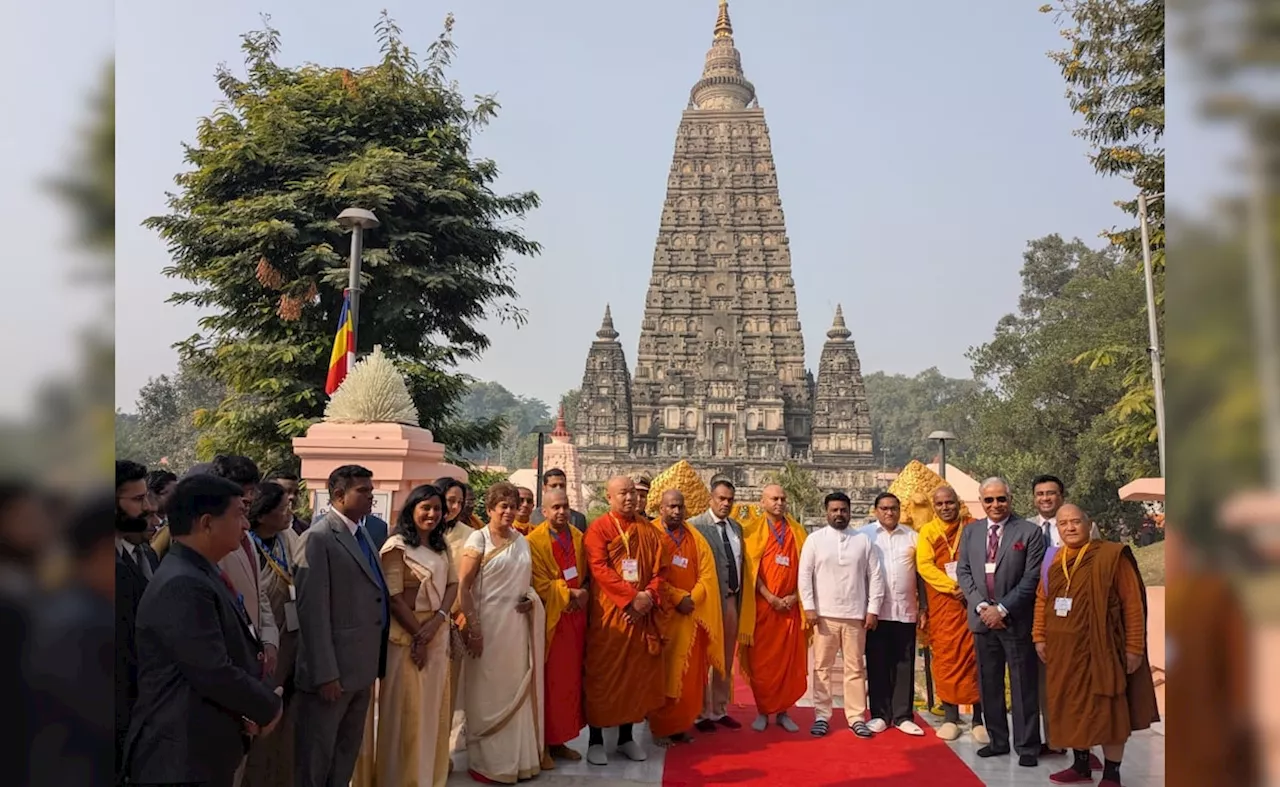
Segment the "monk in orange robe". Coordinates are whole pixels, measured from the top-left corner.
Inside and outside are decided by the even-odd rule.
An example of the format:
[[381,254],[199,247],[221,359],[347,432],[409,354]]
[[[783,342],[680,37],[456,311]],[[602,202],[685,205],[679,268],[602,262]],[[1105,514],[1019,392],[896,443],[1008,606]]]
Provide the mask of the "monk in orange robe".
[[807,650],[811,632],[803,614],[798,593],[799,557],[806,535],[804,528],[786,514],[786,494],[780,485],[772,484],[764,488],[762,501],[763,517],[755,519],[744,527],[743,587],[755,587],[755,593],[744,593],[740,617],[739,646],[740,669],[747,678],[756,703],[758,715],[751,728],[757,731],[765,731],[769,715],[776,715],[776,723],[790,733],[800,729],[786,712],[807,692],[808,670]]
[[534,529],[535,525],[531,523],[531,516],[535,506],[535,496],[533,491],[525,487],[517,486],[519,500],[513,527],[516,531],[526,536]]
[[581,754],[567,746],[586,726],[582,699],[587,620],[587,584],[589,573],[582,532],[570,526],[570,505],[564,490],[551,490],[544,495],[543,506],[544,522],[533,529],[527,537],[532,559],[532,586],[542,600],[546,613],[547,643],[545,661],[544,739],[549,757],[573,761],[581,760]]
[[949,486],[940,486],[933,492],[932,501],[936,516],[920,527],[917,545],[917,573],[924,583],[929,613],[928,636],[936,694],[944,709],[944,723],[937,729],[937,737],[948,742],[960,737],[959,705],[973,705],[973,716],[971,734],[976,742],[984,745],[990,742],[984,727],[978,685],[978,670],[973,636],[968,627],[966,601],[956,579],[957,557],[962,529],[973,519],[961,521],[960,504],[955,490]]
[[1091,540],[1091,520],[1077,505],[1063,505],[1055,518],[1063,546],[1049,569],[1047,579],[1038,586],[1032,633],[1038,655],[1046,666],[1047,707],[1050,715],[1051,747],[1073,749],[1074,765],[1049,777],[1056,784],[1092,783],[1089,748],[1101,744],[1105,760],[1100,787],[1121,787],[1119,771],[1125,744],[1133,731],[1147,729],[1159,719],[1152,676],[1146,653],[1146,593],[1131,548],[1121,543]]
[[590,572],[585,689],[585,712],[590,731],[587,759],[590,764],[607,765],[602,727],[619,727],[617,750],[633,761],[647,760],[646,751],[633,739],[633,726],[666,703],[662,662],[662,641],[656,614],[663,600],[663,586],[671,558],[663,549],[660,532],[645,519],[636,515],[637,498],[634,483],[623,475],[610,479],[606,489],[610,510],[589,525],[584,538]]
[[663,653],[666,705],[649,715],[650,732],[660,746],[692,741],[688,731],[702,712],[708,667],[724,674],[723,624],[715,560],[710,546],[702,535],[686,522],[687,513],[683,494],[676,489],[662,493],[659,510],[661,522],[654,525],[662,537],[664,548],[670,554],[671,563],[663,590],[664,602],[658,612],[658,624],[664,640]]

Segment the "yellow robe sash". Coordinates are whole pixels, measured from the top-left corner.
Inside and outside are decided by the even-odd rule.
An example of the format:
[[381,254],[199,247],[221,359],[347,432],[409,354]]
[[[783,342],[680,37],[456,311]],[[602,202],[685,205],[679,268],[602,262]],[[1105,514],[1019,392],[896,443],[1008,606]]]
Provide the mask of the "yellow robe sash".
[[[757,568],[763,558],[769,535],[768,515],[762,515],[743,522],[743,547],[744,551],[742,585],[743,592],[740,612],[738,641],[740,645],[752,645],[754,638]],[[805,528],[788,513],[786,520],[791,530],[796,547],[797,562],[807,536]],[[801,603],[801,617],[807,642],[811,642],[813,633],[804,615],[804,609]]]
[[[532,587],[542,600],[545,608],[547,646],[549,650],[556,626],[568,605],[570,597],[570,588],[562,573],[560,565],[555,556],[550,522],[543,522],[532,530],[526,537],[532,556]],[[581,531],[569,524],[575,556],[580,587],[585,588],[588,576],[588,564]]]

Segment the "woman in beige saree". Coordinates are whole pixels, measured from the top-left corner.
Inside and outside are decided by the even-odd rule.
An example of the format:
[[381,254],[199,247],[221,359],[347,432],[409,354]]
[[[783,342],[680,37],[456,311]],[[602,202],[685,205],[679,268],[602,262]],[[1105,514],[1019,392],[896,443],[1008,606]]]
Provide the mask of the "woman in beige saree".
[[376,738],[376,783],[388,787],[444,787],[449,773],[450,690],[449,679],[449,613],[457,592],[457,581],[441,527],[445,507],[443,495],[436,487],[425,485],[410,491],[393,532],[381,549],[381,561],[388,588],[392,618],[388,648],[386,674],[380,684]]
[[486,501],[490,524],[468,537],[460,567],[460,595],[466,621],[467,646],[470,654],[462,696],[465,711],[468,765],[472,779],[484,783],[509,784],[538,775],[544,767],[553,767],[543,759],[542,703],[545,620],[541,602],[531,587],[532,561],[527,541],[512,526],[519,503],[517,488],[506,481],[490,486]]
[[[464,511],[467,494],[467,485],[455,479],[446,477],[438,480],[438,488],[443,492],[446,509],[445,520],[442,527],[452,563],[456,569],[460,568],[463,547],[474,530],[469,524],[470,516]],[[460,739],[452,746],[451,751],[465,750],[464,724],[457,711],[461,710],[461,689],[465,681],[464,654],[459,648],[454,650],[450,667],[450,677],[451,689],[449,717],[451,722],[451,736]],[[459,593],[451,611],[453,627],[460,630],[464,625]]]

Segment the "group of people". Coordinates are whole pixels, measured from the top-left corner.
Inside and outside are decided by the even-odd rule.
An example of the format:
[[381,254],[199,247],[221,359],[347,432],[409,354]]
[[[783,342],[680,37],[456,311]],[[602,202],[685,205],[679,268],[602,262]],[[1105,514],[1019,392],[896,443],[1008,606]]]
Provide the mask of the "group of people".
[[[890,730],[924,736],[913,711],[917,627],[925,609],[937,691],[946,715],[937,735],[952,741],[961,735],[960,706],[973,706],[970,730],[984,757],[1017,752],[1023,766],[1054,750],[1075,749],[1073,765],[1051,777],[1056,784],[1090,781],[1096,764],[1114,787],[1127,735],[1154,721],[1154,694],[1145,657],[1144,592],[1128,547],[1100,541],[1083,510],[1063,503],[1062,482],[1047,476],[1035,482],[1036,521],[1017,519],[1007,483],[990,478],[981,489],[985,520],[965,523],[955,491],[943,485],[932,496],[936,517],[916,531],[901,522],[901,502],[889,492],[876,497],[873,523],[854,527],[850,497],[836,491],[825,498],[826,526],[810,534],[788,514],[786,492],[775,484],[763,489],[760,517],[741,523],[732,518],[737,492],[728,479],[713,482],[709,511],[690,512],[679,490],[661,493],[655,522],[643,515],[645,490],[623,475],[607,482],[608,511],[591,522],[570,507],[563,470],[545,473],[540,512],[531,490],[497,482],[485,494],[486,520],[473,515],[468,486],[449,478],[411,490],[387,534],[370,534],[374,475],[355,464],[336,468],[328,480],[329,508],[308,527],[293,515],[297,479],[262,480],[245,457],[221,457],[212,466],[148,489],[144,467],[117,462],[118,581],[127,574],[133,591],[117,595],[120,665],[118,696],[126,701],[118,751],[119,772],[131,784],[444,784],[452,768],[451,737],[464,741],[469,773],[477,782],[511,784],[555,767],[557,760],[647,759],[633,728],[643,721],[660,747],[743,726],[727,713],[735,661],[751,690],[756,713],[751,729],[800,731],[789,712],[808,690],[810,644],[813,648],[813,736],[827,735],[833,722],[832,671],[842,656],[845,724],[860,739]],[[1012,689],[1013,731],[1006,716],[1005,669]],[[569,746],[587,727],[586,753]],[[1094,745],[1102,745],[1106,763],[1091,762]],[[603,733],[618,730],[611,750]]]

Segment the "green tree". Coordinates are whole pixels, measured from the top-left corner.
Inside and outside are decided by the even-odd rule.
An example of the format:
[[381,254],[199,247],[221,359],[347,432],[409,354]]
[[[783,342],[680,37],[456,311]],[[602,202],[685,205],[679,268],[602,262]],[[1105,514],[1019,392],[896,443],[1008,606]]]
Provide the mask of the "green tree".
[[366,235],[358,331],[362,351],[379,344],[405,374],[423,424],[457,454],[499,441],[502,424],[495,420],[466,423],[457,417],[470,380],[455,371],[458,361],[477,358],[490,343],[476,323],[487,315],[522,322],[525,314],[515,306],[511,255],[536,255],[540,246],[524,237],[517,224],[539,201],[534,193],[495,194],[496,162],[472,158],[471,139],[494,115],[498,105],[488,96],[469,103],[445,75],[454,52],[451,16],[421,62],[404,44],[395,24],[384,14],[376,29],[383,57],[375,65],[357,69],[311,65],[289,68],[277,62],[281,36],[269,26],[244,36],[245,77],[220,67],[216,80],[226,100],[215,114],[202,120],[185,157],[194,168],[177,176],[178,192],[169,198],[170,213],[145,222],[166,240],[174,262],[164,273],[192,285],[169,300],[205,309],[200,332],[177,345],[184,363],[227,387],[226,397],[201,420],[200,454],[243,453],[270,467],[289,461],[292,441],[323,414],[328,360],[347,277],[347,241],[335,217],[352,204],[375,211],[382,225]]
[[[1135,220],[1138,214],[1137,191],[1152,196],[1165,192],[1165,151],[1162,144],[1165,122],[1165,0],[1061,0],[1041,7],[1042,12],[1055,13],[1068,46],[1048,54],[1058,65],[1068,86],[1067,97],[1072,110],[1081,116],[1083,125],[1075,132],[1090,144],[1090,160],[1099,175],[1121,177],[1132,183],[1136,197],[1117,204]],[[1135,344],[1113,344],[1084,348],[1076,360],[1091,370],[1123,368],[1125,383],[1109,410],[1113,425],[1108,437],[1115,449],[1132,454],[1140,453],[1157,438],[1154,411],[1154,392],[1148,353],[1148,337]],[[1158,323],[1163,326],[1164,271],[1164,199],[1153,199],[1148,202]],[[1141,264],[1143,248],[1137,223],[1107,231],[1112,242],[1124,250],[1133,265]],[[1128,309],[1145,304],[1145,294],[1140,292]]]
[[495,484],[507,480],[508,474],[503,472],[487,471],[480,470],[469,473],[468,482],[473,491],[475,501],[474,512],[483,522],[489,522],[485,502],[488,491]]
[[823,496],[812,474],[794,461],[788,460],[780,470],[769,472],[766,477],[767,483],[780,485],[786,493],[789,513],[798,521],[803,522],[805,518],[817,515],[820,509]]
[[171,470],[180,474],[199,461],[196,449],[199,437],[197,422],[222,401],[226,391],[222,385],[184,365],[174,374],[151,379],[139,392],[135,413],[116,412],[116,451],[118,456],[127,457],[150,466],[163,463]]
[[1127,481],[1155,471],[1156,447],[1148,442],[1136,453],[1116,451],[1109,437],[1116,427],[1112,405],[1128,387],[1126,370],[1111,364],[1085,374],[1074,361],[1086,348],[1139,344],[1145,331],[1145,316],[1131,307],[1144,288],[1141,275],[1115,246],[1094,251],[1078,239],[1068,242],[1052,234],[1028,244],[1022,271],[1023,293],[1018,312],[1001,318],[992,341],[969,352],[976,378],[985,388],[951,409],[966,413],[958,429],[960,461],[978,475],[1001,475],[1009,479],[1022,512],[1029,510],[1031,478],[1046,471],[1064,477],[1070,497],[1091,512],[1104,527],[1115,528],[1123,517],[1136,525],[1137,510],[1120,504],[1116,490]]
[[873,443],[877,459],[886,462],[889,468],[901,468],[913,459],[930,462],[938,446],[925,438],[933,430],[955,431],[960,425],[961,413],[953,406],[978,390],[978,382],[945,377],[935,368],[930,368],[912,377],[875,372],[863,378],[872,418]]
[[502,424],[501,440],[495,445],[487,446],[465,453],[464,457],[473,461],[491,462],[514,468],[531,467],[536,457],[537,436],[530,433],[536,427],[549,425],[551,418],[548,406],[542,400],[516,395],[497,382],[476,382],[471,384],[459,407],[460,417],[471,420],[498,422]]

